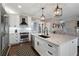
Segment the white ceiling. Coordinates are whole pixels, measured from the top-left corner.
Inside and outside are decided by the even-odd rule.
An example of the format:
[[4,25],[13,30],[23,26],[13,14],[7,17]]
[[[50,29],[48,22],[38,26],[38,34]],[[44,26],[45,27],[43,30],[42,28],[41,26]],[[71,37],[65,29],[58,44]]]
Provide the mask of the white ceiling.
[[[46,18],[47,19],[51,19],[55,17],[53,15],[55,14],[53,12],[56,7],[57,4],[55,3],[6,3],[2,5],[4,5],[4,7],[7,7],[11,9],[11,10],[17,12],[15,13],[23,14],[35,17],[40,17],[41,15],[41,8],[44,7],[45,9],[44,10],[44,14]],[[59,18],[62,19],[66,19],[70,17],[77,16],[79,16],[79,3],[63,3],[59,4],[60,8],[61,6],[63,10],[63,15]],[[22,5],[22,8],[18,8],[18,5]],[[8,12],[10,12],[9,10]]]

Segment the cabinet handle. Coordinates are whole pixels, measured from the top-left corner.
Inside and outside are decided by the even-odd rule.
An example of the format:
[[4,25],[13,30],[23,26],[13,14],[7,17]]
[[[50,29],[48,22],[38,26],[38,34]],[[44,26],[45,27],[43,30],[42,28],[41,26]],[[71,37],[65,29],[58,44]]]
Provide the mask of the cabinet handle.
[[49,43],[48,46],[52,47]]
[[39,42],[37,42],[37,45],[39,45]]
[[49,51],[47,52],[51,55],[52,55],[54,54]]

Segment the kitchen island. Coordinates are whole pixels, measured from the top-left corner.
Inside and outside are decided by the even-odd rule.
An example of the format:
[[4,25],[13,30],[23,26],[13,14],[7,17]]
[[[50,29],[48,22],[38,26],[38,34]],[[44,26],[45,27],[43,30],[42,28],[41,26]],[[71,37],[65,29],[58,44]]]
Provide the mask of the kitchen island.
[[38,36],[41,34],[36,33],[32,33],[33,38],[34,36],[33,41],[34,44],[33,45],[34,48],[40,55],[45,56],[76,56],[77,54],[77,42],[78,38],[74,36],[65,35],[59,34],[61,35],[57,34],[51,34],[50,33],[49,38],[45,38]]

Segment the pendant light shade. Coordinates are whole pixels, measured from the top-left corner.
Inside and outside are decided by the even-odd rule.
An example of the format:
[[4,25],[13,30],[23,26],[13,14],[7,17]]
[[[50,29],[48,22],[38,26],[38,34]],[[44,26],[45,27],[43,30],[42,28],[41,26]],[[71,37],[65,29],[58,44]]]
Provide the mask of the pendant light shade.
[[57,16],[62,16],[62,8],[59,7],[57,3],[57,6],[55,10],[54,11],[54,15]]
[[42,10],[41,20],[44,20],[45,18],[44,13],[43,15],[44,9],[43,7]]

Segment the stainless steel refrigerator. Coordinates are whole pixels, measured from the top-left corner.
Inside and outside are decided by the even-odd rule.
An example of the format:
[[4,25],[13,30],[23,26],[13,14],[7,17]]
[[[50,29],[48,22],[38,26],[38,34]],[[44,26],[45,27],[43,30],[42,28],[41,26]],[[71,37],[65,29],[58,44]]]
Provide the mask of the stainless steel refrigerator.
[[7,52],[9,40],[9,29],[8,20],[8,16],[5,15],[7,15],[1,3],[0,6],[0,56],[3,55],[5,56]]

